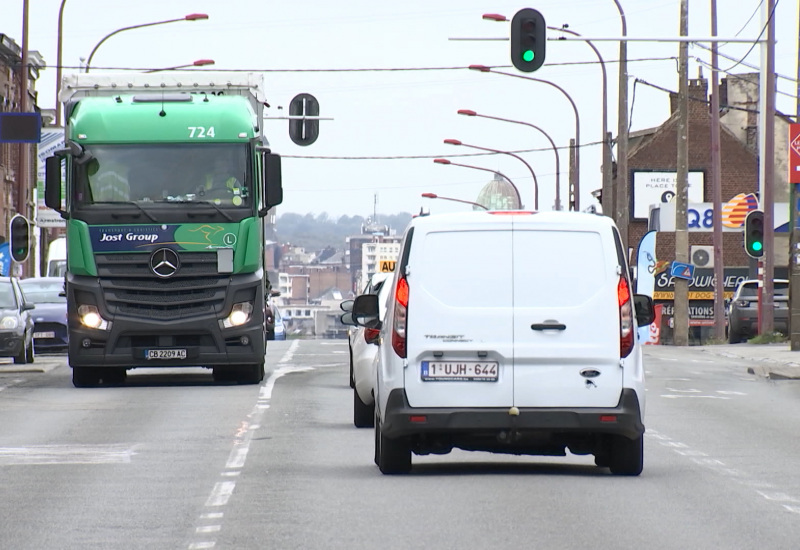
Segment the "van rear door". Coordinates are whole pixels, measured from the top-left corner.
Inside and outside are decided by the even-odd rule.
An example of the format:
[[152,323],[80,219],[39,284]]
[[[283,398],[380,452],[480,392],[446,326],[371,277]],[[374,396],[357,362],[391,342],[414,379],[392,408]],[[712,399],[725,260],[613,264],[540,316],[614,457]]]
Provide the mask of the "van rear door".
[[514,405],[518,407],[613,407],[619,402],[624,374],[620,365],[620,325],[617,289],[619,274],[616,249],[610,228],[589,224],[579,227],[554,224],[536,226],[535,217],[524,220],[518,217],[513,235],[513,275]]
[[513,403],[513,374],[512,309],[511,262],[512,246],[511,225],[507,218],[488,217],[488,223],[448,224],[446,228],[431,227],[421,232],[422,224],[415,228],[414,242],[409,256],[407,278],[409,286],[407,328],[408,366],[405,370],[404,384],[409,404],[413,407],[510,407]]

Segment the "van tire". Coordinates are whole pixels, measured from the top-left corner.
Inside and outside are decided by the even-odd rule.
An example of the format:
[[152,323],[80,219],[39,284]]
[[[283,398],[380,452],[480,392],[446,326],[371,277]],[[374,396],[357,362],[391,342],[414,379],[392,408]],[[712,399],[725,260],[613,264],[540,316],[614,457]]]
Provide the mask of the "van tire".
[[240,384],[260,384],[265,376],[265,367],[264,363],[253,364],[245,365],[238,367],[236,380]]
[[360,428],[368,428],[374,426],[374,401],[371,405],[364,404],[355,388],[353,392],[354,397],[353,401],[354,405],[353,414],[354,412],[353,419],[355,427]]
[[94,367],[72,367],[72,376],[73,386],[77,388],[85,388],[100,386],[101,374],[102,372],[100,368]]
[[623,436],[614,436],[611,445],[611,453],[608,462],[609,467],[612,473],[617,475],[636,476],[640,475],[643,469],[643,435],[639,435],[636,439],[629,439]]
[[376,444],[377,464],[381,472],[386,475],[399,474],[404,474],[410,472],[412,466],[411,457],[411,449],[407,438],[388,439],[382,433],[380,422],[376,422]]

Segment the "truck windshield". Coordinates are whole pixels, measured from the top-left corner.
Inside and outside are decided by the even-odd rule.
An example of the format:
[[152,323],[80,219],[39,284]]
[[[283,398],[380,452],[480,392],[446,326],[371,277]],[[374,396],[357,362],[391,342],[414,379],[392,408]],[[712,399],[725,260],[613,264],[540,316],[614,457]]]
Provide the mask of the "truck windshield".
[[244,144],[205,144],[169,144],[147,145],[120,144],[108,145],[89,145],[84,148],[90,159],[83,163],[74,163],[75,201],[84,206],[99,203],[157,203],[194,201],[211,203],[217,206],[229,208],[250,208],[253,193],[249,167],[248,147]]

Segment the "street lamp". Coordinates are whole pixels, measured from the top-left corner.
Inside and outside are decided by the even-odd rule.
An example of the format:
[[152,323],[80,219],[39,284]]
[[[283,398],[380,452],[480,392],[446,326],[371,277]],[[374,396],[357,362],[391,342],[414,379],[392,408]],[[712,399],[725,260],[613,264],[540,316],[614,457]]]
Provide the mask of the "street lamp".
[[208,14],[197,13],[193,13],[180,18],[141,24],[120,28],[108,34],[97,43],[91,52],[86,62],[85,68],[85,72],[89,72],[92,59],[98,48],[109,38],[114,35],[124,31],[147,27],[171,23],[175,22],[188,21],[205,20],[209,18]]
[[151,73],[165,71],[175,70],[192,67],[197,67],[201,66],[214,65],[216,61],[209,59],[199,59],[192,63],[171,67],[159,69],[153,69],[143,72],[147,73]]
[[463,203],[472,205],[483,209],[488,211],[488,207],[476,202],[469,201],[461,199],[441,196],[434,193],[422,193],[421,197],[435,199],[440,199]]
[[[560,165],[558,149],[549,134],[539,127],[531,123],[498,117],[480,114],[472,110],[464,109],[460,109],[458,114],[496,120],[529,126],[541,132],[549,141],[553,150],[555,157],[556,185],[555,194],[555,210],[561,210],[560,191]],[[538,186],[537,189],[537,203],[536,208],[538,211]]]
[[451,162],[450,160],[442,158],[436,158],[433,162],[438,164],[458,166],[468,168],[490,172],[500,176],[511,185],[515,192],[517,202],[515,208],[522,208],[522,204],[519,191],[517,187],[512,180],[499,171],[482,167]]
[[490,67],[482,65],[470,65],[468,69],[529,80],[547,84],[557,89],[567,98],[571,105],[575,116],[575,131],[574,160],[575,167],[570,166],[570,179],[569,206],[571,210],[579,211],[579,194],[580,150],[580,122],[577,107],[574,101],[568,93],[561,87],[551,81],[496,70]]
[[524,163],[531,173],[534,185],[534,209],[538,211],[538,196],[539,198],[538,181],[536,175],[530,164],[521,157],[511,152],[488,148],[464,143],[459,140],[453,139],[445,139],[443,143],[454,145],[461,146],[508,155],[518,159],[519,160]]

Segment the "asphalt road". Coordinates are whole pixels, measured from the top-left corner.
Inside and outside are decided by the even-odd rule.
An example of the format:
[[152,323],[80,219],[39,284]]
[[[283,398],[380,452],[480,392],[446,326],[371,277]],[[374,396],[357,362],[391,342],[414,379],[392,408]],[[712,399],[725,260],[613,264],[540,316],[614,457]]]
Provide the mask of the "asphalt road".
[[352,391],[348,386],[346,340],[270,342],[267,377],[261,386],[215,385],[206,369],[133,371],[125,388],[73,389],[64,359],[38,357],[35,371],[0,365],[0,548],[19,549],[155,549],[432,548],[683,549],[687,548],[794,549],[800,536],[800,477],[795,466],[800,448],[794,429],[800,410],[800,385],[792,380],[775,381],[747,372],[752,360],[715,355],[690,348],[656,347],[646,349],[648,384],[644,473],[638,478],[620,478],[594,466],[592,457],[522,457],[462,452],[414,459],[414,471],[408,476],[382,476],[373,463],[373,431],[352,426]]

